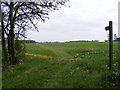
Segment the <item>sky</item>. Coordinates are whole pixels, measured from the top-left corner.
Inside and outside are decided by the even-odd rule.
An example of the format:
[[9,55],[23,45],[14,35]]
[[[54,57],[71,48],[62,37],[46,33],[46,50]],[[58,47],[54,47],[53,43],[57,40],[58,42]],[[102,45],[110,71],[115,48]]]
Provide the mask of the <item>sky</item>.
[[50,12],[49,15],[50,19],[46,19],[45,23],[44,23],[40,21],[39,22],[38,26],[39,32],[35,31],[30,31],[27,33],[28,39],[30,39],[34,40],[38,42],[47,42],[45,41],[52,42],[57,41],[61,42],[65,41],[82,40],[96,40],[103,41],[106,39],[108,39],[108,36],[106,36],[110,33],[107,31],[105,31],[105,27],[109,25],[109,21],[113,21],[113,33],[118,35],[118,4],[119,0],[70,0],[70,2],[67,2],[66,5],[70,5],[70,7],[61,6],[63,7],[61,9]]

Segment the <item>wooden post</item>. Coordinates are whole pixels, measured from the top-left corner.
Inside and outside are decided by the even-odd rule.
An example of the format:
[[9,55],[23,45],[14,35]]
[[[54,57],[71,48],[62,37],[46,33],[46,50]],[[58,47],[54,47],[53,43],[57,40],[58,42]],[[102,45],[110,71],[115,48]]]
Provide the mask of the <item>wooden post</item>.
[[112,21],[109,21],[109,26],[105,27],[106,32],[108,29],[109,31],[109,70],[113,69],[112,68],[112,64],[113,56],[113,32]]
[[110,21],[109,24],[110,29],[109,32],[109,36],[110,34],[109,38],[110,36],[109,43],[109,56],[110,60],[109,65],[110,69],[109,67],[110,71],[112,69],[112,65],[113,53],[113,34],[112,25],[112,21]]

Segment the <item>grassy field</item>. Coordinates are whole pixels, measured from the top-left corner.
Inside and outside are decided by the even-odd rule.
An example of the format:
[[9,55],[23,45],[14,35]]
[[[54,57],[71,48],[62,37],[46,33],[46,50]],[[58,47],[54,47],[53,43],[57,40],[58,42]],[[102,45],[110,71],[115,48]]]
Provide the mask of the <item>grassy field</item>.
[[2,87],[2,51],[1,53],[2,49],[1,42],[0,43],[0,90]]
[[119,87],[120,85],[120,79],[118,79],[118,74],[117,70],[118,62],[117,64],[118,56],[118,43],[114,41],[114,51],[113,70],[111,71],[108,70],[108,61],[109,57],[108,50],[108,42],[82,42],[78,43],[42,43],[30,44],[26,44],[26,54],[23,56],[22,63],[18,65],[12,66],[7,70],[3,72],[3,88],[92,88]]

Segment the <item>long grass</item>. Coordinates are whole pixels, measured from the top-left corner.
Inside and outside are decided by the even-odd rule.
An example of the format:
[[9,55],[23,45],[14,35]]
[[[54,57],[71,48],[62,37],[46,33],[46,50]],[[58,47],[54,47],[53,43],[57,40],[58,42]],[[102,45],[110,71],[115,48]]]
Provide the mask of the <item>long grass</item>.
[[0,41],[0,90],[2,87],[2,46]]
[[[41,55],[51,56],[59,60],[51,59],[29,56],[25,55],[22,63],[14,66],[12,66],[7,70],[3,72],[3,88],[95,88],[114,87],[118,87],[120,83],[118,83],[118,81],[109,80],[109,76],[111,76],[111,74],[109,70],[108,69],[108,62],[109,58],[108,49],[108,43],[106,42],[82,42],[78,43],[46,43],[26,44],[26,53]],[[117,42],[114,42],[114,58],[113,63],[114,65],[113,70],[116,70],[117,66],[118,55],[118,47]],[[74,59],[78,58],[80,60],[74,61],[69,61],[70,58]]]

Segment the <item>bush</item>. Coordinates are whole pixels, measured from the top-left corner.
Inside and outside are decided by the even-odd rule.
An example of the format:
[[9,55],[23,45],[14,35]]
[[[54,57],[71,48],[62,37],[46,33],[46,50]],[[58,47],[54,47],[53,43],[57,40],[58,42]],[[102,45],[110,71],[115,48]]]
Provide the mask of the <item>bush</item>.
[[22,63],[23,54],[25,51],[25,43],[24,45],[23,41],[19,40],[15,40],[15,45],[16,53],[16,57],[17,63]]

